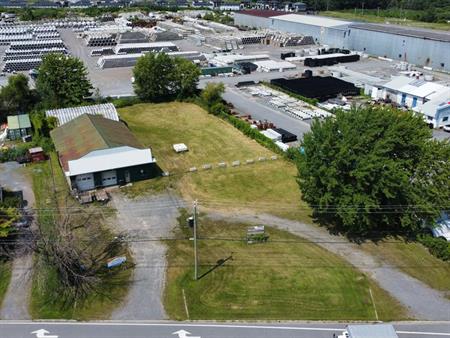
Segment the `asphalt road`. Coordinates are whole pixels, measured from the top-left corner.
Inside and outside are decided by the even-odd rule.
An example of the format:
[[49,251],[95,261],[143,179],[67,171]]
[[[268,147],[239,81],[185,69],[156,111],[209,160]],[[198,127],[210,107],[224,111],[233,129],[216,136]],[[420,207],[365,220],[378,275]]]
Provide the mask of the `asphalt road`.
[[227,86],[226,91],[223,96],[225,100],[232,103],[236,109],[238,111],[244,114],[250,114],[253,119],[262,120],[267,120],[275,124],[277,128],[282,128],[296,135],[301,139],[303,134],[310,130],[310,125],[306,122],[294,118],[269,106],[265,105],[249,95],[244,94],[243,92],[237,89]]
[[[331,338],[335,334],[341,333],[346,324],[340,323],[290,323],[248,324],[241,323],[221,324],[210,322],[203,323],[163,322],[90,322],[86,323],[70,322],[0,322],[0,338],[27,338],[31,337],[44,338],[155,338],[175,337],[184,338]],[[441,337],[450,337],[450,323],[398,323],[395,327],[400,338],[428,337],[432,338]]]

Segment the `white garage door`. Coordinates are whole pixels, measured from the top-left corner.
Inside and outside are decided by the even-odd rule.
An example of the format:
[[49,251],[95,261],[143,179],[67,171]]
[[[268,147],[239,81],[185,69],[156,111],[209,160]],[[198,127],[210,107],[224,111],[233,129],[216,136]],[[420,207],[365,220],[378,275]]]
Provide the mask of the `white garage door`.
[[116,185],[117,183],[117,177],[116,172],[115,170],[112,170],[108,171],[102,172],[101,177],[102,175],[102,184],[103,186],[107,186]]
[[87,174],[77,175],[76,178],[76,183],[78,190],[82,191],[91,190],[95,188],[94,177],[95,176],[91,173]]

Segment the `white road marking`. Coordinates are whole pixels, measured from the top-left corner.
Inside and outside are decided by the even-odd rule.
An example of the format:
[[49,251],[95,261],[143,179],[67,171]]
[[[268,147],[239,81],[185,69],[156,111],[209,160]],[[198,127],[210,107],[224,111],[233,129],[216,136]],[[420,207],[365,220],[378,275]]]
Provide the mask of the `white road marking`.
[[[344,328],[326,328],[314,327],[276,326],[254,325],[238,325],[232,324],[228,325],[222,324],[206,324],[184,323],[143,323],[129,322],[125,323],[115,322],[99,322],[95,323],[91,322],[49,322],[5,321],[0,321],[0,325],[50,325],[59,326],[63,325],[72,326],[135,326],[176,327],[224,328],[256,329],[290,330],[305,331],[339,331]],[[450,337],[450,333],[410,331],[397,331],[398,334],[441,336],[445,336]]]
[[178,335],[179,338],[202,338],[198,336],[190,336],[191,333],[187,331],[182,329],[182,330],[177,331],[172,333],[174,335]]
[[46,335],[51,332],[44,329],[41,329],[34,331],[29,334],[36,335],[37,338],[58,338],[58,336],[56,335]]

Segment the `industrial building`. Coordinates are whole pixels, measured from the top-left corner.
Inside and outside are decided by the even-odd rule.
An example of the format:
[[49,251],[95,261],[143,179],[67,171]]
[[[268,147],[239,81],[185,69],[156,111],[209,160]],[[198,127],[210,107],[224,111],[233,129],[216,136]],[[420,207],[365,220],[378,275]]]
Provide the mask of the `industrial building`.
[[[111,55],[102,56],[98,59],[97,64],[99,68],[103,69],[107,68],[126,67],[133,67],[136,63],[138,59],[144,55],[144,53],[135,53],[131,54]],[[197,51],[185,51],[181,52],[169,52],[165,54],[174,57],[179,57],[187,59],[192,61],[199,62],[204,60],[205,58],[202,54]]]
[[450,90],[447,96],[440,97],[429,101],[424,104],[421,108],[413,108],[415,112],[422,114],[427,124],[434,128],[437,128],[450,125]]
[[352,50],[363,51],[368,54],[400,60],[417,65],[430,67],[434,69],[450,71],[450,33],[441,31],[434,30],[418,29],[393,25],[371,24],[366,23],[362,24],[353,24],[349,26],[346,46]]
[[402,61],[439,70],[450,71],[450,33],[445,31],[431,30],[386,24],[358,23],[311,15],[287,14],[285,12],[265,10],[249,10],[235,13],[234,19],[235,25],[263,29],[269,29],[312,36],[317,44],[324,44],[334,48],[343,48],[366,53],[370,55],[379,56]]
[[423,104],[429,101],[441,98],[450,94],[450,88],[437,83],[404,76],[396,76],[390,81],[381,85],[374,86],[371,94],[372,98],[377,99],[389,100],[401,106],[412,108],[421,108]]
[[242,11],[235,13],[234,20],[235,24],[239,26],[243,26],[255,28],[266,28],[278,31],[284,32],[301,34],[307,36],[312,36],[315,42],[319,44],[327,44],[334,47],[341,48],[345,48],[345,40],[350,22],[328,18],[309,15],[289,14],[285,12],[273,11],[268,10],[264,11],[251,10],[249,11]]
[[95,188],[126,184],[135,181],[151,178],[157,176],[158,170],[150,148],[143,147],[127,127],[123,123],[105,118],[100,115],[84,114],[51,131],[51,137],[55,145],[60,163],[70,187],[79,191],[87,191]]

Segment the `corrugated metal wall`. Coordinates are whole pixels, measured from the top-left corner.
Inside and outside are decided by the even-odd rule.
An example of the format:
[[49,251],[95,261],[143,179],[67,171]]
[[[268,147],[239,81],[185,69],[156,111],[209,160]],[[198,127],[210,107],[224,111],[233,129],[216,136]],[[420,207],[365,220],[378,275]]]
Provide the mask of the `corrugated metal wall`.
[[347,43],[349,48],[353,50],[364,51],[371,55],[381,56],[404,61],[414,64],[424,66],[428,66],[437,69],[450,71],[450,43],[398,35],[381,32],[370,31],[356,28],[351,28]]
[[262,17],[247,15],[239,13],[235,13],[234,17],[234,21],[235,25],[251,27],[252,28],[270,28],[271,23],[271,19],[270,18]]
[[404,36],[381,32],[371,31],[358,28],[330,27],[323,27],[294,22],[283,21],[276,18],[265,18],[235,13],[235,23],[239,25],[243,25],[251,27],[268,28],[285,32],[289,32],[312,36],[319,44],[326,44],[331,47],[340,48],[346,48],[358,51],[363,51],[371,55],[377,56],[381,56],[404,61],[421,66],[428,66],[434,69],[450,71],[450,43],[444,42]]

